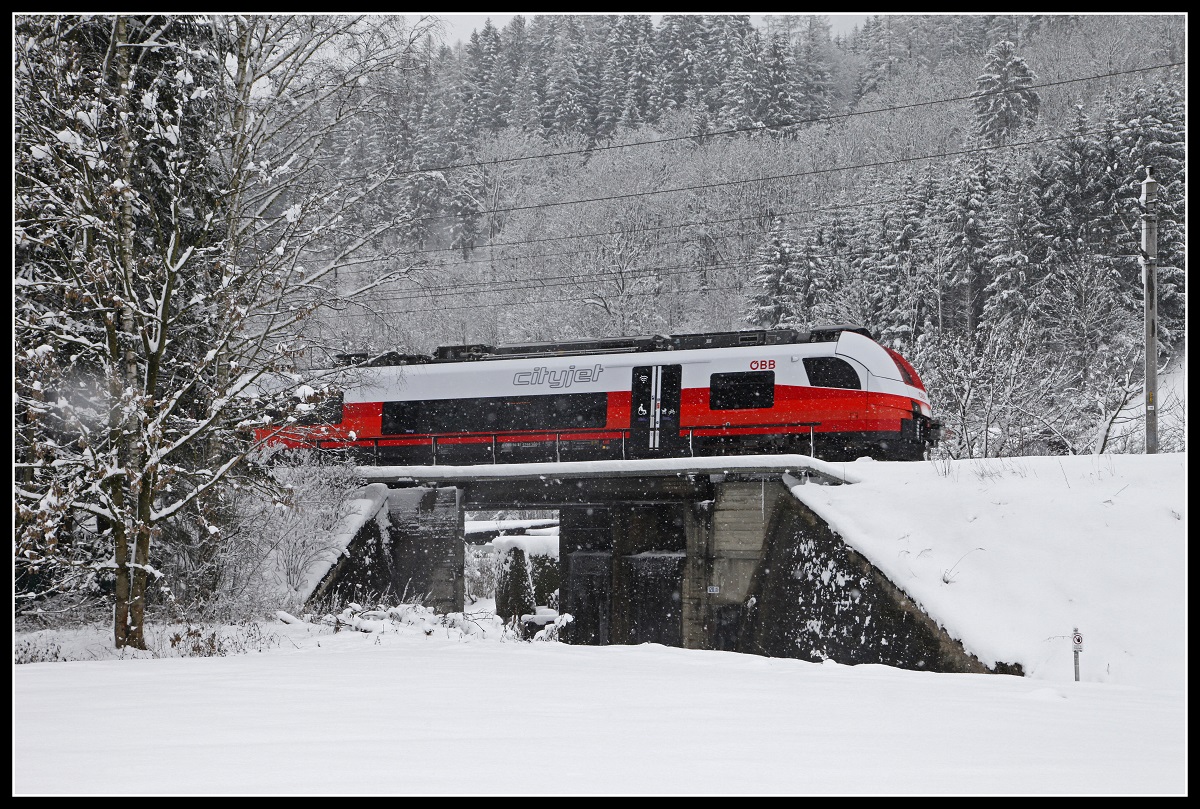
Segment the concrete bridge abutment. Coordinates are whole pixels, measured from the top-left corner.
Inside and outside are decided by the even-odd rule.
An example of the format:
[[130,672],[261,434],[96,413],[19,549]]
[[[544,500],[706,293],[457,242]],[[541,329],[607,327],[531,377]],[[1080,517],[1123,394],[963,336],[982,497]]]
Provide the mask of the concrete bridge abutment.
[[592,465],[535,465],[526,473],[487,467],[411,468],[376,472],[399,478],[399,488],[389,495],[389,544],[378,538],[376,555],[390,560],[391,568],[376,578],[390,581],[397,595],[405,585],[426,594],[427,603],[444,611],[462,611],[462,515],[464,510],[552,508],[559,509],[559,609],[574,616],[562,632],[565,642],[584,645],[656,643],[695,649],[723,650],[844,663],[879,663],[917,670],[1020,673],[1019,667],[986,667],[937,624],[914,601],[800,501],[789,488],[799,483],[841,485],[812,468],[764,458],[760,467],[745,463],[725,469],[715,457],[707,469],[631,469],[627,463],[606,475]]

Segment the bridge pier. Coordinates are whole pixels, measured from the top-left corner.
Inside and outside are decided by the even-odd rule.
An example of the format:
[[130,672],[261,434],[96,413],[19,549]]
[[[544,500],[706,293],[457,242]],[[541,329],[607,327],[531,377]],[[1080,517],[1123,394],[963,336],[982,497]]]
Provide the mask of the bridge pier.
[[561,605],[576,618],[569,635],[572,642],[590,644],[655,642],[698,649],[740,650],[749,643],[743,636],[748,611],[753,609],[755,590],[767,545],[767,527],[782,498],[790,496],[778,480],[726,481],[723,475],[709,481],[709,496],[683,503],[649,504],[618,504],[560,509]]
[[683,595],[688,544],[689,508],[680,503],[564,508],[560,510],[560,605],[575,618],[567,632],[569,642],[591,645],[652,642],[675,646],[682,646],[686,621]]
[[333,600],[345,602],[379,598],[421,603],[443,613],[462,612],[464,605],[463,503],[460,490],[453,487],[422,487],[390,490],[377,513],[369,515],[343,552],[325,574],[306,600],[310,605]]
[[[392,564],[391,573],[392,589],[401,600],[414,598],[441,613],[462,612],[464,608],[464,508],[461,489],[453,487],[396,490],[390,493],[388,500],[389,534]],[[419,493],[419,498],[411,497],[412,493]]]

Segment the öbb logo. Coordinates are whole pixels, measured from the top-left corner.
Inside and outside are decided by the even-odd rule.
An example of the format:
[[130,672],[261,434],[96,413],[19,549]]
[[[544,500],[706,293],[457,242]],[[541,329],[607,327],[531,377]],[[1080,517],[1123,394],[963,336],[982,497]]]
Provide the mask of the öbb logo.
[[570,387],[575,382],[596,382],[604,369],[600,363],[588,368],[576,368],[575,364],[566,369],[561,369],[552,371],[546,367],[536,367],[531,370],[518,372],[513,376],[513,385],[518,386],[534,386],[546,384],[551,388],[563,388]]
[[752,360],[750,363],[750,370],[774,370],[776,366],[776,361],[773,359],[768,359],[766,360]]

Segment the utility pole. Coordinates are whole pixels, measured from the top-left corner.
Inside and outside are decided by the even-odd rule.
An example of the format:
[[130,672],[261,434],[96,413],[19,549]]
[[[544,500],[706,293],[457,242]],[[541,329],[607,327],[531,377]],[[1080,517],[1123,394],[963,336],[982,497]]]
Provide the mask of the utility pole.
[[1152,167],[1146,166],[1146,178],[1142,181],[1141,206],[1141,250],[1140,261],[1143,271],[1145,339],[1145,366],[1146,454],[1156,454],[1158,449],[1157,430],[1157,245],[1158,217],[1156,211],[1159,184],[1154,180]]

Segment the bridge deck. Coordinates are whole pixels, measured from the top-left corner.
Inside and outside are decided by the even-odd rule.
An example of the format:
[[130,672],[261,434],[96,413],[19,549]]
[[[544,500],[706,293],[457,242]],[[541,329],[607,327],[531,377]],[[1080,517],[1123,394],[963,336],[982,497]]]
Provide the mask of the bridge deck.
[[488,464],[465,466],[360,466],[355,470],[364,481],[398,487],[434,484],[449,485],[509,481],[550,481],[616,478],[653,478],[721,475],[745,478],[765,476],[774,479],[786,474],[808,476],[816,482],[832,485],[858,483],[858,478],[846,471],[844,464],[825,462],[806,455],[757,455],[753,456],[728,456],[510,464]]

